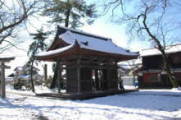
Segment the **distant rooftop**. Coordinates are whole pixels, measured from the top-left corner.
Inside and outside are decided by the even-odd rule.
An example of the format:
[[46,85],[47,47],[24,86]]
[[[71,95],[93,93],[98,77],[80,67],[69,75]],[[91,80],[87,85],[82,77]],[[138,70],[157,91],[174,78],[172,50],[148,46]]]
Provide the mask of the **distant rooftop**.
[[[152,48],[148,49],[144,49],[140,51],[140,55],[143,56],[150,56],[157,55],[161,55],[161,52],[156,48]],[[175,45],[171,45],[166,47],[166,53],[168,54],[172,53],[181,52],[181,44],[177,44]]]

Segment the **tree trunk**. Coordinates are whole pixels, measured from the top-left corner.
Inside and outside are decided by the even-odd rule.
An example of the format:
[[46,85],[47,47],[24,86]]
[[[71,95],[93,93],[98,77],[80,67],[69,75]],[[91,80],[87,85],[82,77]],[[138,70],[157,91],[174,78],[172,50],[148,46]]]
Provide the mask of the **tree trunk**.
[[69,27],[69,20],[71,9],[68,9],[67,12],[65,22],[65,27]]
[[147,6],[144,12],[144,14],[140,15],[143,17],[143,21],[142,22],[145,30],[151,39],[155,42],[157,46],[159,51],[161,52],[164,65],[164,68],[168,76],[171,83],[174,88],[178,87],[179,85],[171,71],[171,66],[170,68],[168,57],[165,51],[165,50],[164,46],[162,46],[158,38],[152,33],[150,29],[147,25],[146,21],[147,19],[147,14],[149,9]]
[[67,0],[67,8],[65,22],[65,27],[68,27],[69,25],[70,16],[71,8],[69,5],[69,3],[70,5],[69,0]]
[[33,78],[33,70],[34,60],[32,60],[31,63],[30,76],[30,80],[32,89],[32,93],[33,91],[35,94],[35,90]]
[[166,53],[165,54],[165,49],[163,47],[157,39],[155,39],[153,40],[157,43],[158,47],[158,50],[161,52],[163,61],[163,67],[167,74],[170,81],[172,85],[172,87],[177,88],[179,85],[176,79],[175,78],[175,77],[171,71],[171,66],[170,66],[168,57]]
[[176,80],[174,75],[171,71],[171,68],[169,64],[169,60],[167,54],[166,56],[165,50],[163,53],[162,51],[162,55],[164,66],[164,68],[167,73],[169,79],[173,87],[175,88],[179,87],[178,81]]
[[[56,87],[57,80],[57,76],[58,70],[57,63],[55,63],[55,66],[53,78],[50,88],[52,89]],[[65,27],[69,27],[69,25],[70,15],[71,9],[68,5],[67,7],[67,11],[65,21]],[[67,0],[67,3],[69,3],[69,0]]]

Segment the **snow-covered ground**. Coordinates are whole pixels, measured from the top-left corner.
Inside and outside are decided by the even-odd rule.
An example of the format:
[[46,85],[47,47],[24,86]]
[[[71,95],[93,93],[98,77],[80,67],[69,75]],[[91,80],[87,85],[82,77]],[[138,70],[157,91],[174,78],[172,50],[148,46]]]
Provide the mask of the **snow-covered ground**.
[[8,90],[7,95],[7,99],[5,100],[0,99],[0,120],[59,120],[181,120],[181,91],[175,90],[141,90],[137,92],[122,94],[111,96],[92,99],[86,100],[73,100],[75,101],[47,98],[34,97],[32,93],[25,92],[11,91]]

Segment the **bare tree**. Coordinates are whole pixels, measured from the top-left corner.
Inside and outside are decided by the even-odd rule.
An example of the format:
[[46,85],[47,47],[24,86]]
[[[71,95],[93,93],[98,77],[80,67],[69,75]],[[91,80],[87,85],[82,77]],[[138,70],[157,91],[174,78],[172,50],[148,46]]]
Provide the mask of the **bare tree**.
[[[170,22],[170,15],[173,15],[171,14],[166,14],[171,11],[172,8],[176,9],[180,9],[178,7],[174,6],[173,1],[172,2],[168,0],[137,0],[133,1],[121,0],[108,0],[107,4],[106,5],[106,9],[112,9],[113,16],[115,16],[115,12],[120,15],[118,20],[116,20],[116,22],[120,23],[125,23],[129,26],[127,26],[129,33],[130,33],[134,36],[136,35],[143,40],[143,39],[147,39],[151,44],[160,51],[162,56],[163,62],[163,69],[166,71],[170,81],[171,81],[173,87],[178,87],[178,83],[175,78],[171,70],[170,64],[169,64],[168,60],[168,56],[165,51],[167,43],[171,41],[173,42],[174,40],[173,35],[169,40],[170,33],[174,33],[169,31],[175,29],[175,30],[177,29],[172,26],[176,26],[177,22],[179,23],[181,21],[175,21],[177,19],[173,18],[175,19],[172,18],[172,22]],[[121,12],[116,11],[116,8],[121,8]]]
[[28,18],[36,12],[37,12],[37,9],[34,8],[37,8],[38,1],[34,0],[0,0],[0,44],[2,47],[2,43],[7,42],[5,43],[13,45],[13,41],[11,41],[8,38],[14,34],[18,26],[19,26],[23,23],[25,23]]

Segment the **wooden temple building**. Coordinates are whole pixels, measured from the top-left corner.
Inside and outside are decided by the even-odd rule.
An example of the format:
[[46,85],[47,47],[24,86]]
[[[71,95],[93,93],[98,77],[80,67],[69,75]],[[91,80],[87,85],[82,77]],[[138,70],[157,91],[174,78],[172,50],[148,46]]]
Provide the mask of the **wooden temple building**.
[[[163,63],[161,53],[156,48],[152,48],[150,49],[146,49],[141,51],[140,54],[142,58],[142,67],[139,71],[138,73],[139,77],[139,82],[140,88],[172,88],[172,85],[168,77],[166,72],[163,68]],[[181,86],[181,44],[176,44],[178,45],[174,45],[168,46],[166,48],[166,52],[169,60],[169,64],[171,67],[171,71],[174,75],[180,86]]]
[[37,60],[40,60],[56,62],[59,67],[57,81],[59,93],[61,88],[61,83],[63,83],[68,94],[82,94],[95,93],[99,91],[105,92],[106,91],[118,91],[118,87],[117,64],[119,61],[123,61],[132,59],[136,59],[139,53],[131,52],[120,47],[119,47],[113,43],[111,39],[79,31],[58,26],[57,28],[57,32],[56,36],[54,40],[47,51],[37,54]]

